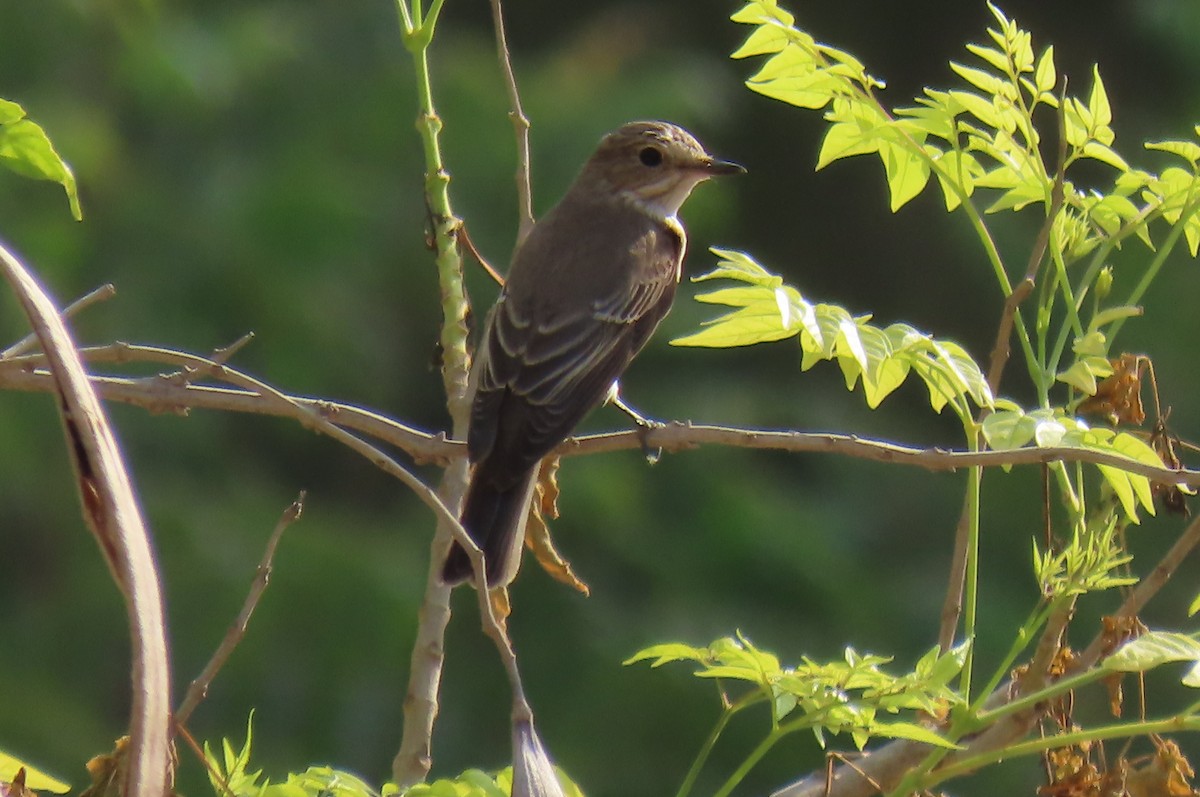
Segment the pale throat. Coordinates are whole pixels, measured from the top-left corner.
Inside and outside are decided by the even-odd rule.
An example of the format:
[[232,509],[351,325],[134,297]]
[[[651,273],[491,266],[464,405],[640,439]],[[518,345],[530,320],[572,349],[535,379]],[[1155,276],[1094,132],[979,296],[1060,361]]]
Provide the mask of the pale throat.
[[692,189],[701,179],[683,183],[675,188],[676,193],[682,189],[681,195],[676,198],[673,194],[660,195],[656,197],[646,197],[634,191],[625,190],[619,193],[621,200],[628,203],[662,224],[676,236],[679,242],[679,255],[675,262],[675,281],[680,283],[682,276],[682,267],[687,247],[687,237],[686,232],[676,214]]
[[697,184],[707,179],[707,175],[688,175],[680,175],[665,191],[661,185],[656,185],[643,190],[627,189],[620,193],[626,201],[681,233],[682,229],[677,219],[677,213]]

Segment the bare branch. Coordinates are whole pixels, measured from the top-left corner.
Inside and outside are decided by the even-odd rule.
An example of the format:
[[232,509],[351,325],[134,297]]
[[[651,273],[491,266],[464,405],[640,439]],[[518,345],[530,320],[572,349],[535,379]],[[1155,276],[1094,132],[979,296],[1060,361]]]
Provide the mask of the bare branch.
[[161,797],[168,789],[169,672],[161,593],[148,535],[118,445],[63,321],[44,291],[16,258],[0,244],[0,269],[13,289],[38,338],[53,375],[54,387],[83,506],[84,520],[98,542],[126,604],[132,647],[132,691],[128,769],[120,790],[129,797]]
[[[91,305],[105,301],[115,296],[116,292],[115,286],[111,283],[106,283],[69,304],[61,312],[62,318],[70,318]],[[20,355],[33,350],[39,341],[36,333],[31,333],[8,348],[0,352],[0,360]]]
[[529,121],[522,108],[514,72],[511,64],[510,53],[506,39],[501,0],[491,0],[492,13],[499,59],[510,101],[509,117],[514,127],[516,137],[518,160],[518,166],[515,178],[516,182],[519,206],[519,226],[517,240],[518,245],[524,240],[534,223],[532,208],[530,168]]
[[185,726],[194,710],[207,695],[209,687],[236,647],[244,637],[249,620],[268,584],[272,569],[273,559],[282,534],[287,527],[300,518],[306,493],[302,490],[298,497],[282,514],[269,538],[262,558],[249,591],[241,609],[216,650],[197,678],[192,681],[184,698],[174,716],[176,726]]
[[[1027,448],[1003,451],[967,451],[909,446],[851,435],[717,426],[675,421],[649,430],[620,431],[569,438],[554,451],[564,457],[643,449],[643,444],[672,453],[707,445],[803,453],[825,453],[891,464],[921,467],[931,471],[952,471],[973,466],[988,467],[1041,464],[1058,461],[1109,465],[1161,482],[1200,486],[1200,470],[1174,470],[1148,465],[1106,452],[1065,447]],[[403,450],[420,463],[443,464],[465,455],[464,443],[447,439],[444,433],[430,434],[363,408],[327,400],[278,394],[282,401],[268,400],[252,390],[237,390],[201,385],[173,386],[159,377],[137,379],[91,376],[98,394],[106,399],[139,406],[154,412],[186,413],[191,407],[291,417],[316,430],[316,419],[368,435]],[[162,348],[118,344],[79,350],[88,361],[128,362],[143,361],[181,365],[199,361],[212,366],[204,376],[234,384],[250,378],[229,366],[221,366],[194,355]],[[0,389],[51,391],[54,383],[47,372],[33,369],[45,360],[40,354],[0,361]]]

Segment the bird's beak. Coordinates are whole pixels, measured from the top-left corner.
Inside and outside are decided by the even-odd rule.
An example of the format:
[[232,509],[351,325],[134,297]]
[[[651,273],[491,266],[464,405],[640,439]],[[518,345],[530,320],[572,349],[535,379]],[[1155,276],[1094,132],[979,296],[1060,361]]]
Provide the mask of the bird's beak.
[[735,174],[743,174],[747,172],[745,168],[739,164],[729,161],[712,159],[707,161],[704,167],[704,171],[711,176],[715,176]]

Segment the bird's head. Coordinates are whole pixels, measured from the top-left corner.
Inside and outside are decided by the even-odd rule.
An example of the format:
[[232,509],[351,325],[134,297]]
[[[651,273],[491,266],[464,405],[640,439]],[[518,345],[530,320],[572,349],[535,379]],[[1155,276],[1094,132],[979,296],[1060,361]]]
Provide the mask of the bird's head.
[[577,179],[576,190],[584,190],[595,196],[612,195],[622,200],[631,201],[663,217],[673,217],[695,186],[710,177],[745,172],[741,165],[713,158],[689,132],[673,124],[659,121],[630,122],[605,136]]

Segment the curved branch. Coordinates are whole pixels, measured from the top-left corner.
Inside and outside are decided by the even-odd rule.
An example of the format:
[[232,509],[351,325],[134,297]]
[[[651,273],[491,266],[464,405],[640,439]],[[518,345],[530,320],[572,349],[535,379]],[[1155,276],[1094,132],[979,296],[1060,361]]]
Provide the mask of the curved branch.
[[[152,362],[204,369],[184,382],[164,376],[135,379],[103,376],[90,377],[99,395],[105,399],[140,406],[152,412],[185,413],[193,407],[296,418],[311,429],[317,418],[340,428],[357,431],[401,449],[421,464],[445,464],[465,454],[464,445],[439,433],[427,433],[365,408],[333,401],[276,393],[284,402],[273,401],[244,386],[252,378],[227,365],[218,365],[202,357],[168,349],[119,343],[109,346],[80,349],[81,356],[92,362]],[[912,446],[844,434],[729,427],[676,421],[648,430],[629,430],[572,437],[554,451],[564,457],[643,449],[643,445],[674,452],[710,445],[801,453],[822,453],[923,468],[933,471],[952,471],[973,466],[988,467],[1041,464],[1058,461],[1108,465],[1157,481],[1200,487],[1200,470],[1160,468],[1101,451],[1066,447],[1027,448],[999,451],[968,451]],[[48,373],[38,367],[45,361],[41,355],[0,360],[0,389],[51,391],[54,384]],[[234,384],[239,390],[192,383],[204,378]]]
[[170,677],[161,591],[150,540],[118,444],[61,316],[28,270],[0,243],[0,272],[11,286],[34,331],[50,365],[48,390],[55,396],[67,441],[86,524],[98,543],[126,605],[132,652],[128,767],[119,789],[129,797],[159,797],[170,790],[168,737]]

